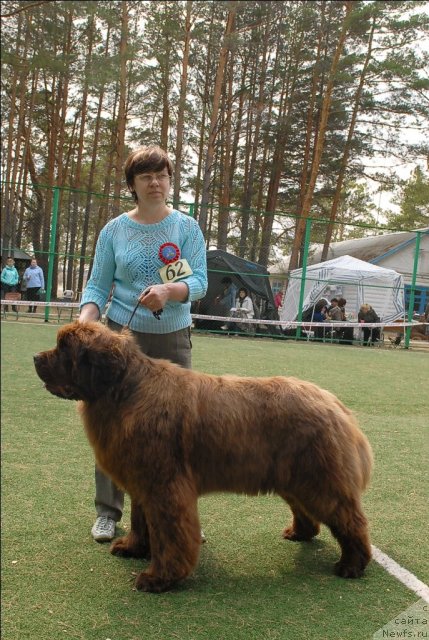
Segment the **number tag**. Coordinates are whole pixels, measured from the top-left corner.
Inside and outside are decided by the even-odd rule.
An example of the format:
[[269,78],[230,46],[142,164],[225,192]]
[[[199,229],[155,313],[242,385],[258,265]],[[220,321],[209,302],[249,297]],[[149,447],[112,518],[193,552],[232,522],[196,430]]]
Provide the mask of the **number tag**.
[[193,274],[193,272],[187,260],[181,258],[175,262],[167,265],[160,269],[159,272],[161,278],[164,283],[169,283],[177,281],[182,278],[186,277]]

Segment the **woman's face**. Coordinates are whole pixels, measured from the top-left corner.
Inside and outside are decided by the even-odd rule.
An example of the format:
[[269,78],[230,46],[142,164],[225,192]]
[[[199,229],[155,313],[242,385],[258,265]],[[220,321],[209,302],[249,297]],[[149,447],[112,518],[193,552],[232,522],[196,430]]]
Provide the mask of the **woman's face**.
[[239,297],[241,298],[245,298],[246,296],[246,292],[242,289],[240,289],[239,293]]
[[133,188],[136,193],[139,203],[154,203],[165,202],[168,197],[170,189],[170,177],[166,168],[157,172],[146,172],[141,174],[137,174],[134,179]]

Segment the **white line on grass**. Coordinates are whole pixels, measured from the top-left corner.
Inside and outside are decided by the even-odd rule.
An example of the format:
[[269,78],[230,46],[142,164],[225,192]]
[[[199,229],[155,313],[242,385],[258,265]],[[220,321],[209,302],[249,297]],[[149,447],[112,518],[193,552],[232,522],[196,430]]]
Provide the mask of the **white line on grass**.
[[372,556],[375,561],[383,567],[386,571],[392,575],[403,584],[421,598],[428,602],[429,602],[429,586],[422,582],[413,574],[401,566],[391,558],[372,544]]

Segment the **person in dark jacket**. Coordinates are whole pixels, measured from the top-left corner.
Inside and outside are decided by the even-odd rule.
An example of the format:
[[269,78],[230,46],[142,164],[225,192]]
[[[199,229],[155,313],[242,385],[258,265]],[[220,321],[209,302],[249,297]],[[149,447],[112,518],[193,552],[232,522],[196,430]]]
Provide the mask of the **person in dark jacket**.
[[[360,308],[358,315],[358,321],[362,323],[379,323],[380,319],[374,309],[368,304],[363,304]],[[364,343],[369,345],[380,340],[380,327],[362,327],[364,339]]]

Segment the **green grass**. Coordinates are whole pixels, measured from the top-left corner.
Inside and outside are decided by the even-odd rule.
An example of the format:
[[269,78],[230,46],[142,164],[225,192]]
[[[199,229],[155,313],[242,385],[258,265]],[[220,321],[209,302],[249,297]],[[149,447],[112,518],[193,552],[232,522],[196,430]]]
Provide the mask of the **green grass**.
[[[44,391],[32,365],[32,354],[54,345],[57,325],[2,322],[2,522],[2,638],[6,640],[75,638],[88,640],[269,639],[368,640],[382,626],[419,599],[373,562],[362,580],[346,581],[333,576],[332,565],[338,558],[339,547],[325,528],[313,543],[287,543],[280,538],[281,529],[289,519],[288,509],[280,499],[272,496],[255,498],[220,494],[200,499],[200,515],[208,541],[202,548],[200,563],[194,574],[175,591],[157,596],[133,591],[133,579],[144,563],[110,556],[107,546],[94,543],[89,535],[93,519],[93,457],[76,413],[75,403],[58,400]],[[335,393],[356,412],[375,452],[375,473],[364,501],[374,544],[426,582],[429,570],[425,553],[427,516],[424,463],[427,459],[429,357],[425,353],[270,340],[194,335],[193,367],[207,372],[249,375],[293,375],[311,380]],[[125,530],[129,522],[129,501],[121,524]]]

